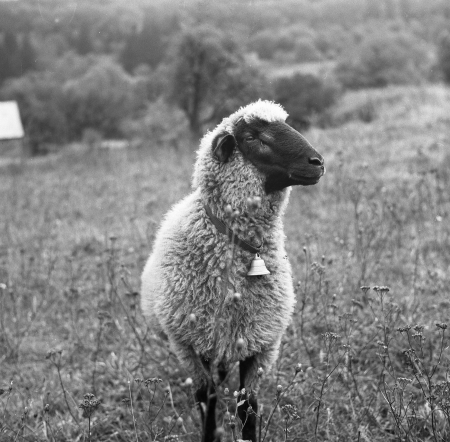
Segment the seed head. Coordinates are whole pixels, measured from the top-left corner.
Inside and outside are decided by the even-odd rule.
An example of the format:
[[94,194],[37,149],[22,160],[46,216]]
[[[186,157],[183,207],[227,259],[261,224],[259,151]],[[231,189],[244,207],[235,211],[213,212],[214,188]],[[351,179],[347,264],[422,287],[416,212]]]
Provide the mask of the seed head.
[[192,378],[188,377],[188,379],[187,377],[184,383],[184,385],[188,387],[189,385],[190,387],[193,383],[193,382]]
[[183,421],[184,422],[182,417],[181,416],[177,418],[176,424],[180,429],[183,425]]
[[277,393],[281,393],[283,389],[282,385],[277,385],[276,389],[277,391]]
[[302,365],[303,364],[299,363],[295,366],[295,373],[301,372],[302,370]]

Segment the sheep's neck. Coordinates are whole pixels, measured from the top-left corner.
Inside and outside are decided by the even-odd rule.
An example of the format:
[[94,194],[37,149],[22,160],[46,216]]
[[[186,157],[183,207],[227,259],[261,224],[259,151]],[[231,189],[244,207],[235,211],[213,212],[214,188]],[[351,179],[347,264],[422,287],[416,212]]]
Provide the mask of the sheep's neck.
[[254,210],[249,210],[246,201],[231,207],[233,213],[237,210],[238,213],[230,215],[226,210],[226,205],[222,200],[219,205],[214,198],[205,198],[203,203],[210,207],[217,218],[218,218],[242,240],[246,241],[256,247],[271,241],[271,234],[273,229],[281,224],[281,215],[287,202],[288,193],[279,195],[274,195],[269,198],[265,197],[261,203],[261,207]]

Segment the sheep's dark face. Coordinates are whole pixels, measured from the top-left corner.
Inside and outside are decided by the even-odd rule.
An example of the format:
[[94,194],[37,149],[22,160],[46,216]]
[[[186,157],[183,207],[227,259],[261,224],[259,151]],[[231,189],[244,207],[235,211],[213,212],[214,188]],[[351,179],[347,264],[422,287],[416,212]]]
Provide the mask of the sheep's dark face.
[[237,125],[235,135],[226,135],[215,140],[214,152],[216,157],[219,161],[226,162],[236,146],[242,153],[245,159],[251,162],[266,177],[265,186],[266,193],[275,192],[294,185],[311,185],[316,184],[325,172],[323,157],[316,151],[302,135],[286,123],[279,121],[269,123],[265,121],[257,119],[248,124],[242,119]]

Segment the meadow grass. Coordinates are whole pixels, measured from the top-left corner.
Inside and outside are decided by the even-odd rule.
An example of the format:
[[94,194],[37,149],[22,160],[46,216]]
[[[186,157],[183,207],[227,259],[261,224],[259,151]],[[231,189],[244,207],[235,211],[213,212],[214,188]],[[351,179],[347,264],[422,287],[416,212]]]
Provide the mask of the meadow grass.
[[[344,114],[355,115],[346,124],[326,129],[313,128],[305,135],[325,158],[328,172],[317,186],[294,188],[285,220],[286,246],[293,268],[298,300],[293,320],[284,338],[276,367],[265,375],[259,395],[260,441],[428,441],[444,441],[450,438],[450,394],[448,341],[450,246],[450,91],[441,85],[416,88],[393,88],[348,94],[333,112],[337,120]],[[189,377],[163,340],[149,329],[139,309],[139,278],[158,226],[169,207],[189,192],[195,147],[187,142],[185,151],[150,144],[139,149],[109,152],[66,149],[59,155],[2,168],[0,182],[0,441],[151,440],[200,441],[200,425]],[[218,419],[223,427],[223,440],[239,440],[241,424],[235,416],[238,382],[235,368],[226,387],[219,391]],[[370,124],[358,118],[358,108],[370,105],[373,112]]]

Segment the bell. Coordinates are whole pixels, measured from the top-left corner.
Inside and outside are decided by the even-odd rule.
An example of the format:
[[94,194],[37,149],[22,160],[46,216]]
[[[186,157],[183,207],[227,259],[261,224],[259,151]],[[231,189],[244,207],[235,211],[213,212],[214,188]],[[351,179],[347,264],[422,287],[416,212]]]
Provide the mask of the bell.
[[270,272],[266,267],[264,261],[257,252],[254,258],[252,261],[250,269],[247,274],[247,276],[254,276],[265,275],[270,274]]

